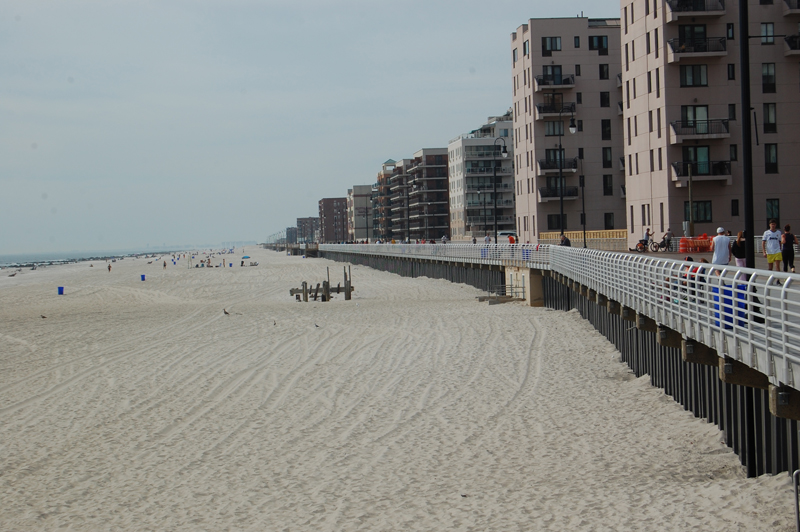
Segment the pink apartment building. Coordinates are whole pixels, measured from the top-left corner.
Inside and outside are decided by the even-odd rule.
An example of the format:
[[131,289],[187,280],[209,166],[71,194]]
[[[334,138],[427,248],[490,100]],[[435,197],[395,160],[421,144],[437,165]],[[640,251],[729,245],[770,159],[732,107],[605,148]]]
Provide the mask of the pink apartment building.
[[[639,0],[621,3],[622,66],[624,146],[627,192],[627,223],[630,246],[637,241],[648,227],[659,237],[669,228],[682,236],[682,222],[689,219],[690,174],[695,234],[715,234],[718,225],[735,232],[744,228],[744,214],[741,157],[742,144],[740,122],[742,116],[740,86],[738,3],[731,0]],[[749,0],[750,81],[753,117],[752,140],[755,232],[760,235],[770,217],[797,226],[800,221],[800,182],[797,175],[800,158],[798,123],[800,116],[800,51],[798,35],[800,9],[796,0]]]
[[[521,242],[535,242],[541,232],[582,229],[593,230],[625,228],[625,176],[620,167],[623,140],[620,102],[621,98],[620,19],[577,18],[531,19],[511,35],[513,71],[513,135],[517,230]],[[564,218],[560,216],[562,201]]]

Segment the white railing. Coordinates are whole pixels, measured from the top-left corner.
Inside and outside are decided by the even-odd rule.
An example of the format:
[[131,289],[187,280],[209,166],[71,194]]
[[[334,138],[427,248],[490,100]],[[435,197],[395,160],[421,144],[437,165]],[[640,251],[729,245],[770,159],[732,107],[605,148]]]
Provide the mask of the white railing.
[[356,245],[320,245],[320,251],[334,251],[392,257],[402,257],[548,269],[563,275],[689,338],[716,349],[720,356],[731,357],[767,375],[774,385],[782,383],[800,390],[800,382],[793,374],[800,371],[800,275],[795,274],[708,264],[589,249],[530,244],[516,245],[479,244],[398,245],[384,244]]

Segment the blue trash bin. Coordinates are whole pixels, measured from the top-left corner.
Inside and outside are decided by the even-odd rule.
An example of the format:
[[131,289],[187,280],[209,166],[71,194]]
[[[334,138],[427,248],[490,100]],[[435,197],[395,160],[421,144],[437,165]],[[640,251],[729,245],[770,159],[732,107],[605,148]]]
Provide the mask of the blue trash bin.
[[58,295],[64,295],[64,287],[58,287]]
[[[720,327],[720,313],[722,313],[722,320],[724,329],[732,329],[734,313],[734,306],[733,287],[730,285],[723,285],[721,299],[719,294],[720,292],[718,287],[711,287],[714,294],[715,325]],[[737,318],[745,318],[743,319],[737,319],[737,326],[746,328],[747,290],[747,285],[736,285],[736,293],[735,314]]]
[[145,281],[145,276],[143,273],[141,276],[141,281]]

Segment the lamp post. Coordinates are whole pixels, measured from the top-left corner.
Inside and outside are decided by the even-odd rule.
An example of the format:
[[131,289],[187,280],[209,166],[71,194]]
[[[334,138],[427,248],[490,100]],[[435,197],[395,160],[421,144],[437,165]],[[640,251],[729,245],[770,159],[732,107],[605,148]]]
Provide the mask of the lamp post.
[[586,234],[586,224],[585,201],[585,176],[581,175],[579,178],[579,182],[581,189],[582,206],[581,221],[583,229],[583,247],[587,249]]
[[501,154],[504,159],[508,156],[507,148],[505,141],[501,136],[494,140],[493,161],[493,207],[494,229],[494,241],[496,245],[498,242],[498,232],[497,209],[497,183],[496,179],[497,169],[497,162],[496,158],[497,148],[497,142],[502,141],[502,147]]
[[[559,144],[558,149],[559,171],[559,179],[558,183],[559,187],[560,207],[560,217],[559,224],[562,237],[564,234],[564,202],[563,169],[563,150],[562,146],[563,128],[563,123],[560,119],[564,109],[563,106],[559,112],[559,122],[562,126],[559,130]],[[571,134],[575,133],[577,129],[573,114],[570,119],[569,130]]]

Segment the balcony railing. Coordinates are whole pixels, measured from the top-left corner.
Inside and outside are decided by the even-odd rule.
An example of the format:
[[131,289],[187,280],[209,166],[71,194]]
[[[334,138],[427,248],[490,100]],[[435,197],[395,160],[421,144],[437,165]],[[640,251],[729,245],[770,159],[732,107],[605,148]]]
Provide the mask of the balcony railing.
[[791,10],[800,10],[800,0],[784,0],[786,5],[786,9]]
[[689,169],[691,168],[692,176],[705,176],[712,175],[727,176],[731,175],[731,166],[730,161],[704,161],[698,162],[682,161],[672,163],[675,170],[676,175],[681,177],[689,175]]
[[495,168],[485,167],[473,167],[471,168],[465,168],[463,173],[470,175],[493,175],[496,169],[497,175],[510,173],[513,170],[509,167],[499,167]]
[[673,12],[694,13],[714,11],[725,11],[725,5],[724,0],[667,0],[667,3]]
[[682,136],[701,135],[720,135],[729,133],[729,121],[726,119],[714,119],[710,120],[697,120],[675,121],[671,123],[676,135]]
[[800,50],[800,34],[790,35],[785,37],[784,39],[790,50]]
[[558,187],[553,188],[547,187],[539,187],[539,191],[540,197],[545,198],[561,198],[561,192],[563,189],[563,197],[578,197],[578,186],[567,186],[562,188]]
[[541,171],[550,170],[557,170],[560,168],[564,170],[577,170],[578,166],[578,157],[575,157],[571,159],[566,159],[562,161],[560,166],[560,160],[543,159],[539,159],[539,166]]
[[727,52],[727,43],[726,38],[722,37],[709,37],[711,38],[684,40],[677,38],[669,39],[668,42],[673,52],[677,54],[688,53],[698,53],[721,52]]
[[467,184],[465,188],[467,192],[471,192],[486,191],[486,192],[493,191],[495,188],[499,191],[501,191],[512,188],[511,184],[507,183],[499,183],[495,184],[487,183],[483,183],[481,184]]
[[575,75],[540,75],[535,77],[537,85],[541,87],[546,86],[554,86],[575,85]]
[[570,113],[574,113],[576,106],[575,102],[567,102],[559,106],[550,104],[536,104],[537,110],[539,114],[547,114]]

